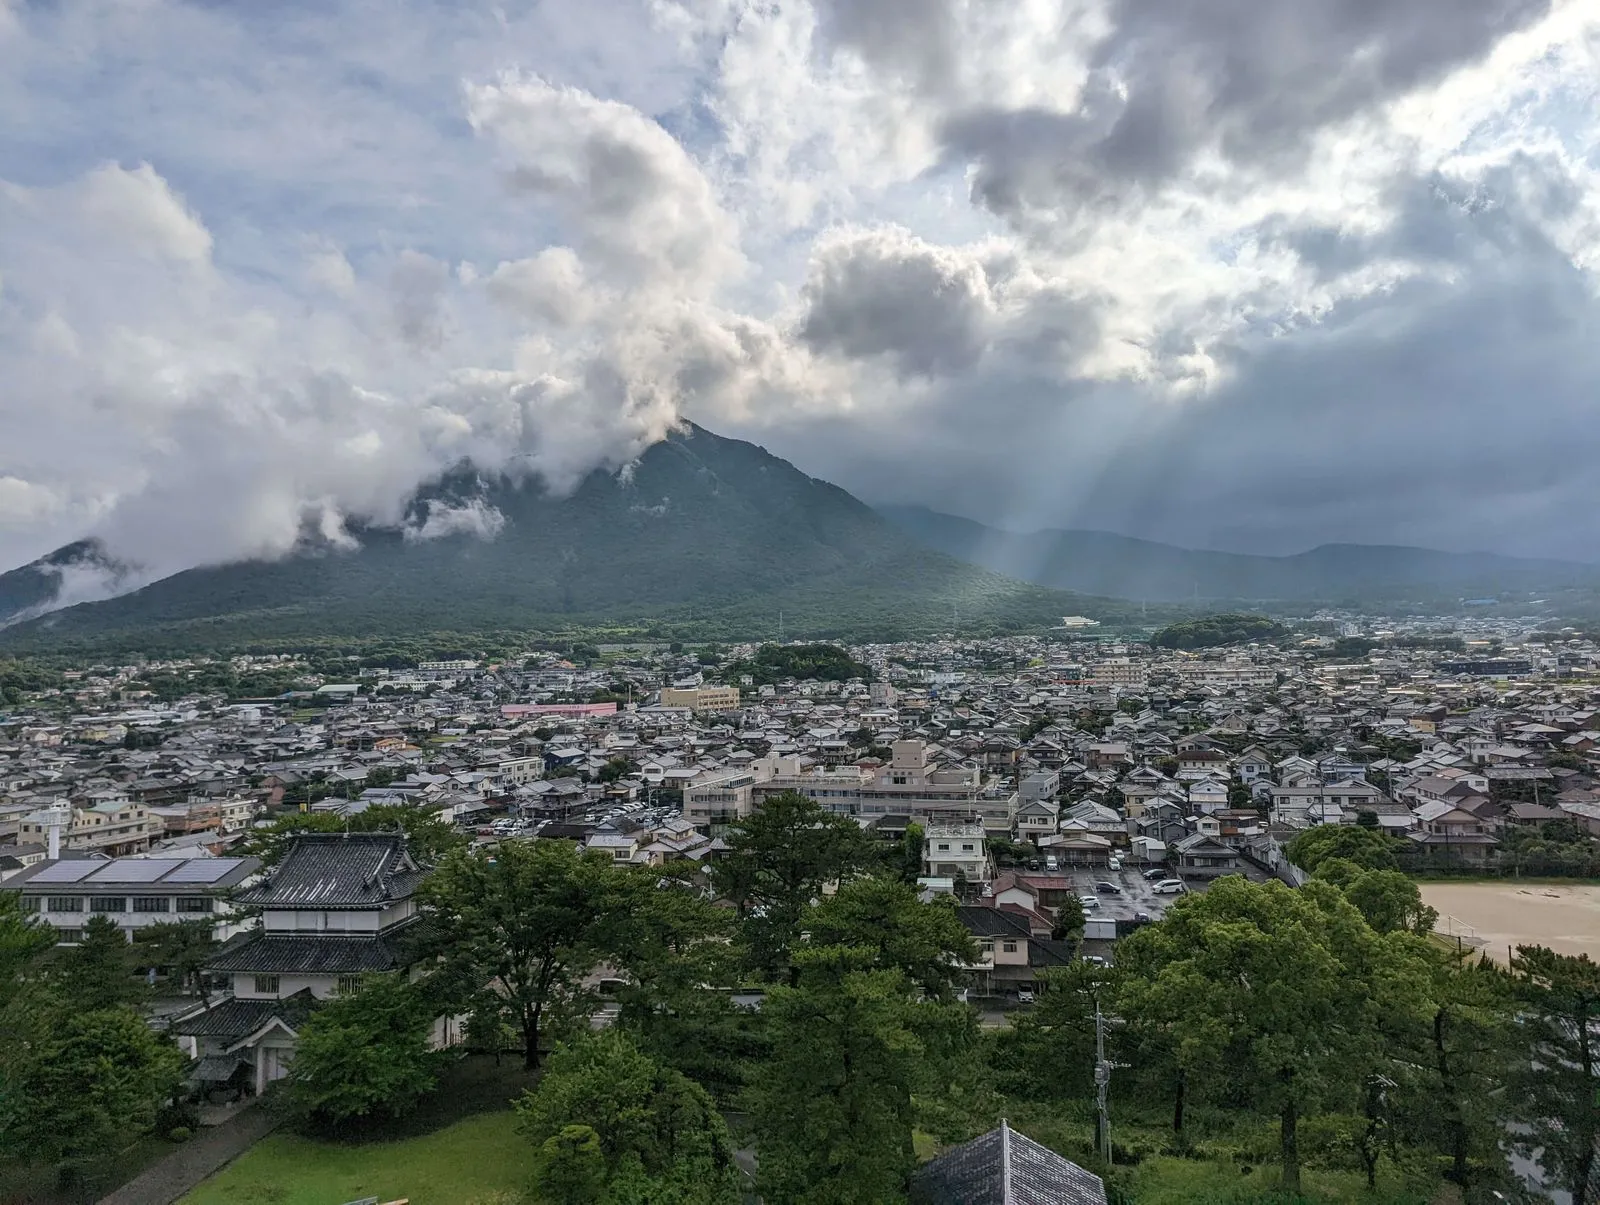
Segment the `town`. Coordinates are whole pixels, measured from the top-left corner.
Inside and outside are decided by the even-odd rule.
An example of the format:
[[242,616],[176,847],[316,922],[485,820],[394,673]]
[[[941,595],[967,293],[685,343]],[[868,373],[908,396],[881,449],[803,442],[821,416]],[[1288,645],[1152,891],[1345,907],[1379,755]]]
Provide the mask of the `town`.
[[[1553,945],[1560,957],[1594,953],[1600,934],[1506,899],[1504,883],[1600,874],[1600,644],[1578,632],[1538,630],[1510,621],[1465,622],[1328,615],[1278,637],[1189,650],[1179,628],[1144,640],[1104,634],[1073,616],[1048,635],[871,645],[568,644],[502,657],[305,659],[295,654],[97,664],[15,673],[0,720],[0,896],[65,952],[96,943],[90,925],[112,925],[131,941],[126,970],[146,974],[148,1023],[177,1044],[195,1125],[223,1122],[293,1078],[300,1033],[326,1002],[353,998],[368,979],[408,967],[406,944],[445,905],[424,886],[446,847],[505,865],[514,849],[566,848],[616,871],[657,872],[707,906],[746,913],[758,894],[728,888],[755,819],[803,805],[894,859],[917,899],[959,922],[961,953],[944,959],[952,998],[987,1028],[1017,1033],[1077,976],[1115,975],[1123,943],[1222,880],[1302,888],[1327,858],[1356,858],[1363,839],[1384,843],[1384,872],[1412,876],[1395,928],[1431,933],[1461,954],[1515,962],[1510,946]],[[615,988],[635,974],[621,957],[594,957],[585,972],[590,1026],[604,1030],[618,1017]],[[427,1019],[429,1049],[460,1047],[473,1037],[466,1010]],[[154,937],[197,926],[206,932],[181,958]],[[825,874],[821,896],[845,898],[849,879]],[[1096,1177],[1040,1147],[1064,1177]],[[761,976],[745,970],[746,999],[759,1009]],[[1093,1091],[1098,1054],[1073,1090]],[[530,1067],[541,1057],[539,1034],[525,1034]]]

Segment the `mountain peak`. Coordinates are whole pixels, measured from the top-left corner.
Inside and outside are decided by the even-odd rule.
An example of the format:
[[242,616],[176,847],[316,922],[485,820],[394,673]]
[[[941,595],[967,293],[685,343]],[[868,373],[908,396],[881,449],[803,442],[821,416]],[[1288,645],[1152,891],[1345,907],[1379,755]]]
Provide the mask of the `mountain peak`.
[[287,558],[190,569],[114,598],[61,608],[38,618],[54,596],[40,562],[0,577],[0,623],[9,615],[8,643],[87,639],[137,640],[142,633],[256,641],[282,635],[535,628],[606,622],[701,622],[726,625],[729,635],[760,634],[784,612],[789,632],[862,630],[863,621],[884,632],[934,630],[955,611],[971,622],[1046,625],[1067,611],[1096,605],[996,576],[916,546],[854,496],[747,442],[687,423],[620,470],[591,472],[568,496],[553,495],[537,479],[482,475],[466,464],[416,493],[399,527],[350,524],[347,540],[309,539]]

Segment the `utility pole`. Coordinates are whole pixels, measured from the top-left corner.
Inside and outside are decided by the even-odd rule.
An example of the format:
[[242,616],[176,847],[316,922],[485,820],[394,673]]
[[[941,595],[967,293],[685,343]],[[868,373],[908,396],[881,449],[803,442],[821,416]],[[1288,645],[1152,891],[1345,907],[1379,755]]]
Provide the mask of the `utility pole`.
[[778,624],[778,642],[780,645],[784,643],[784,623],[782,610],[780,610]]
[[1112,1159],[1112,1150],[1109,1123],[1107,1096],[1113,1064],[1105,1058],[1105,1023],[1103,1015],[1097,1001],[1095,1017],[1096,1053],[1094,1069],[1094,1078],[1096,1093],[1097,1127],[1097,1143],[1102,1160],[1109,1166]]

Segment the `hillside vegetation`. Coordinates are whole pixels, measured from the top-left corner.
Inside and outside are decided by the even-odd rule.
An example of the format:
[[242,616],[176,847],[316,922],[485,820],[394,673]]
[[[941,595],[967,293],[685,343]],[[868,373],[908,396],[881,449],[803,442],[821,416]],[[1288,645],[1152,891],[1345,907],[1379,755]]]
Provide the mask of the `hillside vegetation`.
[[1287,634],[1287,629],[1269,617],[1255,614],[1223,614],[1203,617],[1173,624],[1158,631],[1151,639],[1153,647],[1184,650],[1203,649],[1235,644],[1278,640]]
[[[650,637],[755,638],[777,634],[780,611],[789,635],[891,639],[948,631],[955,621],[970,636],[1043,629],[1067,612],[1091,615],[1109,623],[1136,622],[1136,609],[1108,600],[1072,596],[1011,579],[916,546],[859,500],[754,446],[692,427],[647,450],[627,476],[596,471],[569,496],[554,497],[534,482],[482,479],[465,469],[430,488],[411,505],[412,532],[439,508],[492,508],[505,522],[493,540],[461,534],[422,541],[395,529],[356,529],[356,551],[310,545],[289,558],[192,569],[118,598],[71,608],[0,631],[0,647],[206,651],[301,638],[508,630],[540,634],[618,624]],[[31,566],[0,578],[0,590],[36,605],[38,569]]]

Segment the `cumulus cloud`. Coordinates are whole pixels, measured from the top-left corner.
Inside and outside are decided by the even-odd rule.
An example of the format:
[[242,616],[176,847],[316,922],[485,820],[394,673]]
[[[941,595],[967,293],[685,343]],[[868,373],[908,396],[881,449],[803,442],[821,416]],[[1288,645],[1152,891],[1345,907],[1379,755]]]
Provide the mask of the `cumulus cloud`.
[[694,293],[715,285],[740,262],[731,221],[721,209],[704,174],[682,146],[662,126],[631,107],[535,77],[510,77],[468,90],[468,114],[475,128],[494,135],[504,151],[512,190],[553,206],[564,227],[578,234],[580,250],[607,275],[632,287],[663,285]]
[[[875,499],[936,502],[991,520],[1096,524],[1152,536],[1284,549],[1330,538],[1550,550],[1571,541],[1596,499],[1584,441],[1597,373],[1599,22],[1586,5],[1538,0],[1159,4],[1149,0],[798,0],[595,0],[587,5],[395,4],[380,17],[346,2],[286,11],[171,0],[0,7],[0,275],[0,561],[14,565],[85,535],[153,575],[244,556],[281,556],[306,536],[347,544],[363,522],[492,538],[492,513],[410,507],[418,488],[464,460],[569,490],[596,468],[621,469],[686,416],[748,436]],[[1517,466],[1490,471],[1488,449],[1516,449]]]
[[811,347],[855,357],[889,356],[904,375],[932,376],[969,369],[984,352],[995,307],[982,262],[955,249],[929,245],[900,227],[879,230],[834,232],[817,244],[804,288],[805,312],[799,335]]

